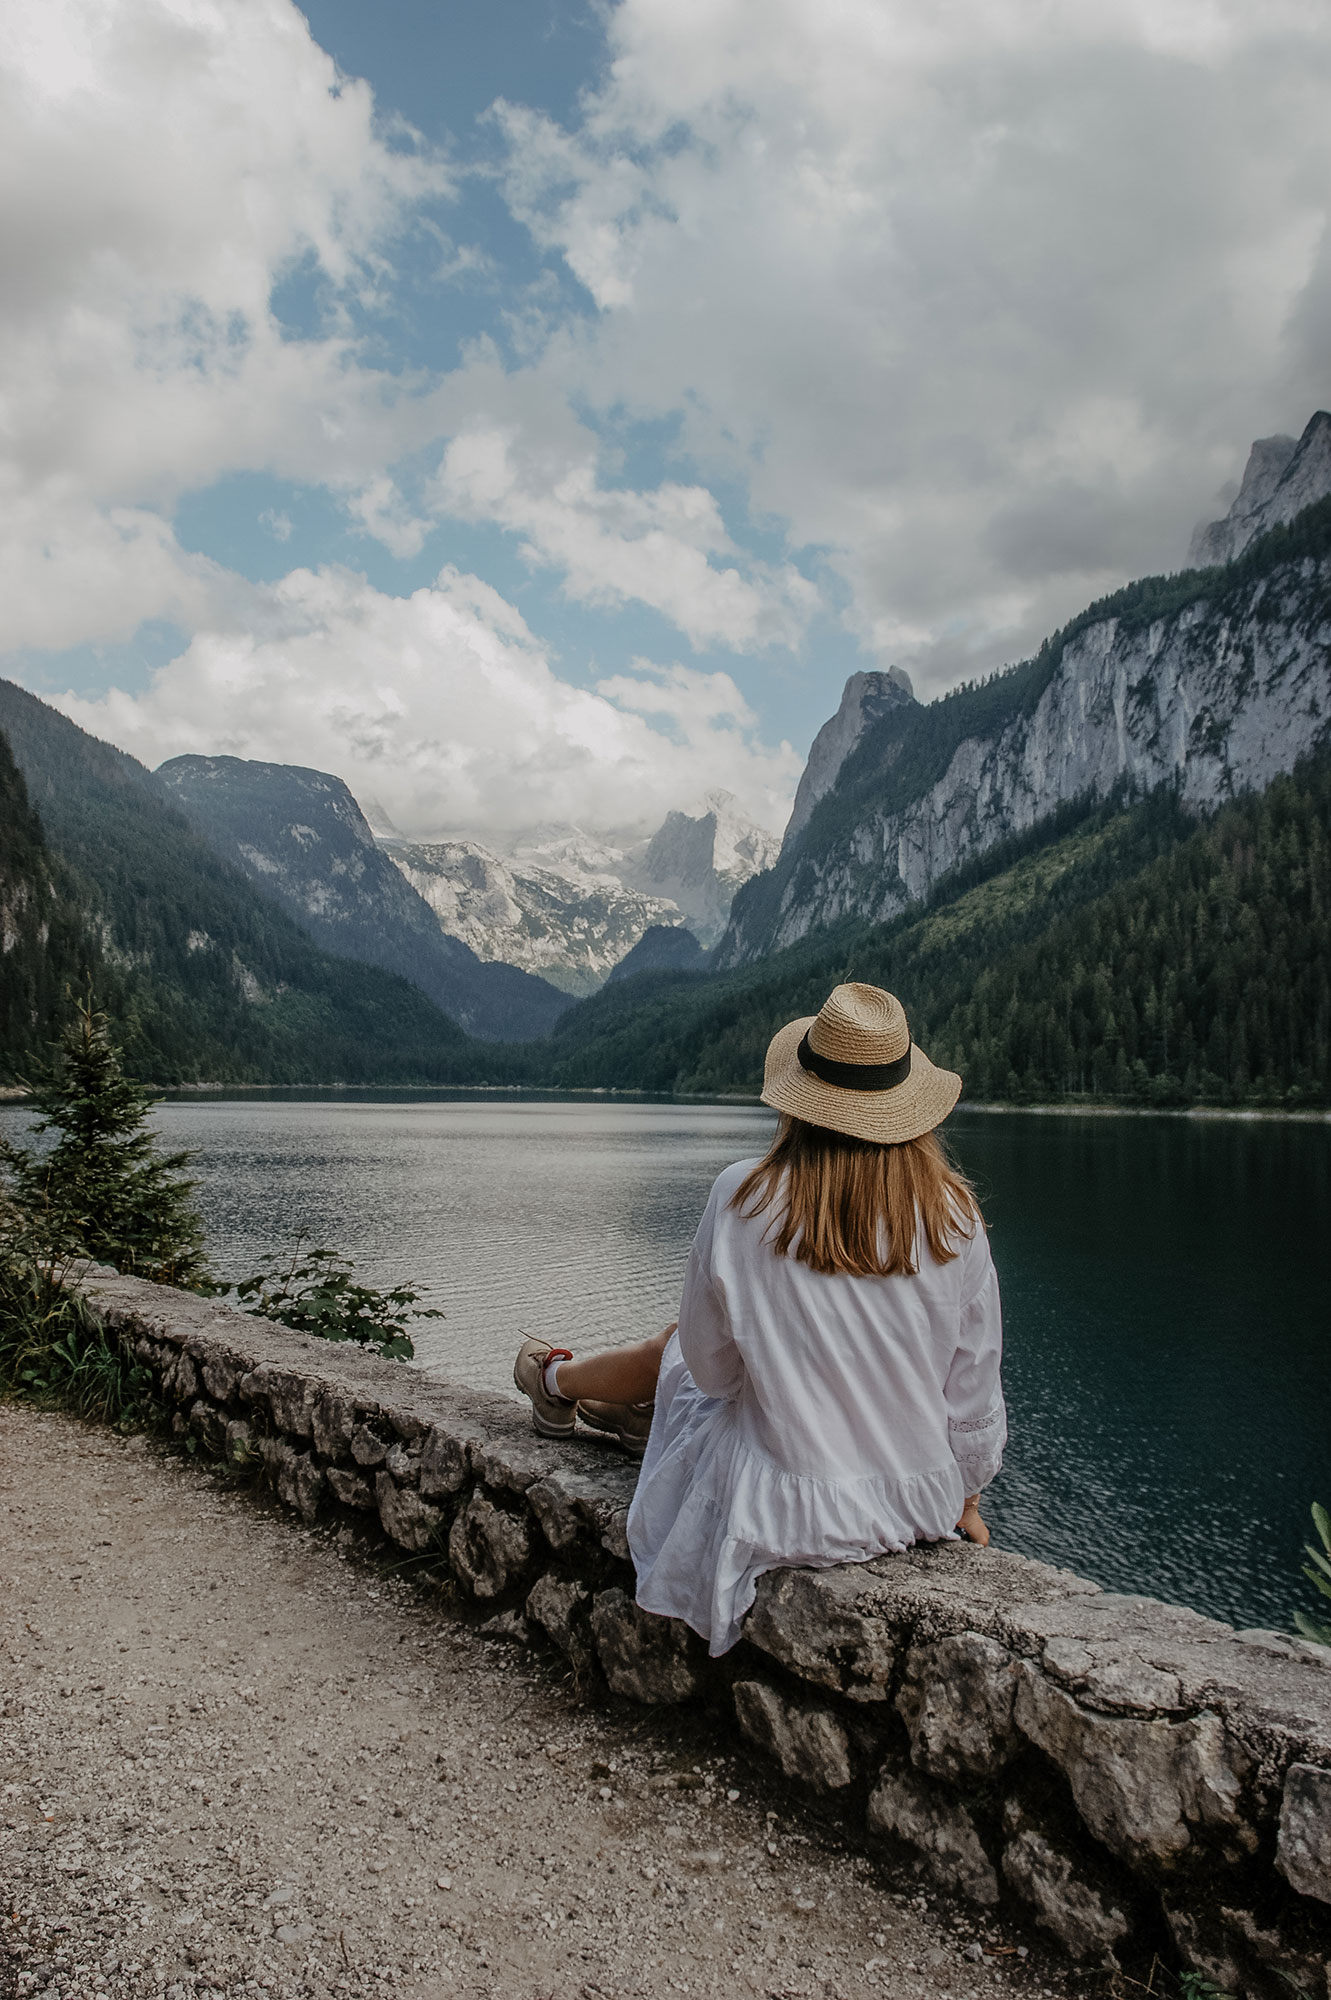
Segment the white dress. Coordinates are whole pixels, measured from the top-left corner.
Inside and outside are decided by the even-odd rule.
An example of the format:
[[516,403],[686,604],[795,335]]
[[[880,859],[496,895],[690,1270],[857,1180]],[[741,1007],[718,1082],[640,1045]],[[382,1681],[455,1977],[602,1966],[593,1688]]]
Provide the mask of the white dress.
[[715,1182],[690,1254],[677,1329],[664,1352],[650,1437],[627,1523],[642,1608],[686,1621],[718,1656],[735,1644],[761,1574],[777,1566],[827,1566],[900,1550],[918,1541],[953,1538],[966,1495],[980,1490],[999,1471],[1007,1426],[1000,1382],[1001,1318],[996,1275],[982,1224],[945,1265],[934,1261],[921,1234],[915,1277],[824,1275],[770,1247],[773,1210],[748,1220],[728,1204],[754,1161],[727,1168]]

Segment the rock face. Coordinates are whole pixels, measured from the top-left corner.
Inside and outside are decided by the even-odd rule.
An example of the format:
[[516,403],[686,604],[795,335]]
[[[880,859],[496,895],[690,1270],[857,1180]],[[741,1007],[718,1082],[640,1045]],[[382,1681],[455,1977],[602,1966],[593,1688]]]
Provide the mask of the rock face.
[[433,912],[442,930],[464,942],[481,961],[522,967],[576,998],[593,992],[653,926],[679,921],[674,903],[626,886],[611,874],[563,871],[504,857],[477,843],[461,840],[418,843],[395,839],[381,842],[383,851]]
[[776,842],[739,812],[729,793],[710,794],[700,815],[671,813],[651,841],[626,844],[568,827],[542,827],[515,841],[506,855],[467,838],[412,842],[395,833],[380,837],[379,846],[432,911],[443,932],[463,942],[484,962],[515,965],[578,997],[593,993],[651,932],[663,932],[680,945],[652,947],[654,964],[675,966],[681,951],[693,962],[723,931],[736,890],[775,857]]
[[1313,415],[1300,439],[1279,435],[1254,441],[1237,496],[1224,519],[1197,527],[1187,553],[1190,565],[1200,568],[1230,562],[1258,535],[1275,524],[1288,522],[1306,507],[1331,493],[1331,414],[1321,410]]
[[714,945],[725,929],[737,890],[776,859],[780,843],[741,814],[731,793],[719,791],[707,795],[701,815],[671,812],[639,858],[632,863],[625,877],[649,894],[670,900],[682,914],[686,923],[705,947]]
[[[1058,810],[1173,787],[1186,807],[1207,811],[1246,789],[1262,789],[1320,743],[1331,725],[1331,523],[1323,506],[1304,520],[1304,547],[1254,546],[1240,564],[1168,586],[1134,586],[1084,613],[1021,668],[926,706],[902,700],[867,724],[802,828],[788,838],[777,865],[741,890],[714,962],[721,969],[752,960],[847,916],[885,922],[926,895],[947,872],[1043,822]],[[1300,464],[1313,488],[1323,453],[1331,470],[1330,417],[1314,421],[1270,502],[1273,507]]]
[[743,1735],[750,1741],[774,1756],[787,1776],[802,1781],[818,1791],[836,1790],[850,1784],[853,1774],[849,1742],[844,1723],[828,1709],[790,1701],[762,1682],[740,1681],[734,1687],[735,1712]]
[[916,1851],[935,1883],[985,1906],[999,1901],[998,1877],[967,1807],[929,1786],[901,1765],[890,1763],[883,1768],[868,1804],[869,1830],[890,1836]]
[[407,978],[470,1033],[486,1039],[529,1039],[548,1031],[570,1002],[553,987],[509,966],[485,966],[465,943],[444,933],[431,909],[380,850],[355,800],[340,778],[310,769],[223,757],[185,756],[161,765],[157,778],[218,854],[236,865],[293,917],[316,943],[339,956],[362,961]]
[[823,726],[814,739],[783,838],[782,850],[791,845],[803,830],[819,800],[831,789],[842,767],[868,727],[893,710],[914,700],[911,681],[903,669],[894,667],[882,672],[857,672],[847,679],[837,711]]

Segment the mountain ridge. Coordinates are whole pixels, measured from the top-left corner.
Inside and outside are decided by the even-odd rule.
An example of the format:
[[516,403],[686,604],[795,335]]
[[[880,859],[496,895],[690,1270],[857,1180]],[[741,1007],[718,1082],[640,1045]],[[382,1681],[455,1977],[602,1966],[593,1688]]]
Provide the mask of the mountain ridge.
[[190,755],[167,760],[155,776],[217,852],[281,904],[321,949],[407,978],[466,1031],[486,1040],[526,1040],[546,1033],[569,1002],[567,996],[512,965],[484,965],[466,942],[443,932],[433,911],[377,842],[357,802],[341,778],[311,768],[230,757]]
[[848,915],[884,921],[894,918],[961,862],[1079,798],[1089,807],[1124,787],[1143,793],[1170,784],[1193,806],[1213,806],[1238,790],[1265,785],[1317,745],[1331,716],[1331,497],[1259,535],[1232,563],[1208,570],[1141,579],[1093,604],[1048,639],[1033,659],[925,705],[900,703],[865,729],[775,868],[741,888],[716,958],[718,968],[742,964]]
[[[459,1028],[405,979],[321,952],[281,907],[215,853],[145,767],[12,682],[0,679],[0,731],[19,771],[51,862],[67,886],[67,906],[81,933],[74,973],[93,978],[95,996],[110,1012],[131,1073],[160,1085],[188,1082],[288,1084],[508,1080],[501,1053],[468,1042]],[[19,792],[11,786],[1,821],[9,845],[24,834]],[[36,1041],[40,1047],[67,1016],[72,995],[62,992]],[[25,1049],[6,1041],[0,1055],[11,1070]]]

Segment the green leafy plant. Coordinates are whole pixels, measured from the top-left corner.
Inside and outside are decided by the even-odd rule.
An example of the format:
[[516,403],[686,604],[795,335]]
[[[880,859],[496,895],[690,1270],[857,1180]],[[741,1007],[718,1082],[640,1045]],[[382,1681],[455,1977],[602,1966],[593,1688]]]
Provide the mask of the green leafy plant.
[[1182,2000],[1234,2000],[1233,1996],[1205,1975],[1196,1971],[1185,1971],[1179,1975],[1178,1984]]
[[[1303,1572],[1324,1598],[1331,1599],[1331,1514],[1319,1503],[1314,1503],[1310,1511],[1322,1546],[1319,1550],[1309,1543],[1304,1546],[1312,1561],[1304,1567]],[[1296,1628],[1306,1637],[1321,1645],[1331,1646],[1331,1624],[1321,1622],[1298,1610],[1295,1615]]]
[[28,1147],[0,1137],[0,1167],[7,1175],[9,1196],[26,1221],[26,1231],[41,1259],[89,1257],[125,1273],[189,1289],[211,1290],[211,1279],[203,1249],[203,1224],[194,1205],[194,1184],[186,1174],[190,1154],[160,1152],[146,1121],[154,1100],[144,1087],[126,1076],[106,1018],[88,997],[78,1007],[49,1061],[27,1078],[36,1115],[35,1137],[55,1143]]
[[264,1269],[235,1286],[236,1295],[248,1311],[326,1340],[355,1342],[378,1351],[385,1359],[412,1360],[416,1349],[406,1329],[412,1320],[443,1318],[441,1311],[416,1306],[421,1293],[405,1284],[381,1292],[356,1280],[353,1265],[337,1252],[324,1248],[304,1250],[304,1238],[298,1238],[288,1264],[278,1257],[269,1258]]
[[127,1430],[154,1425],[162,1414],[152,1371],[134,1358],[105,1329],[68,1285],[68,1261],[49,1254],[23,1211],[8,1199],[0,1199],[0,1391],[42,1404],[71,1409],[77,1414]]

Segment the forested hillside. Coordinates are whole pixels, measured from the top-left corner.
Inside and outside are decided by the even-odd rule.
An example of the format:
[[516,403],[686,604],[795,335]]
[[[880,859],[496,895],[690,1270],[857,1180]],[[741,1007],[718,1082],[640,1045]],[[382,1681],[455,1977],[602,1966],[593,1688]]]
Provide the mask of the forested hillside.
[[0,1048],[12,1063],[23,1064],[50,1044],[62,1016],[67,991],[78,990],[103,970],[100,950],[81,914],[68,875],[51,854],[6,740],[0,735]]
[[1105,802],[1128,784],[1138,797],[1172,786],[1195,811],[1208,811],[1247,787],[1263,787],[1314,751],[1325,736],[1331,700],[1331,499],[1330,495],[1256,539],[1236,560],[1220,568],[1140,579],[1087,607],[1026,662],[928,703],[896,702],[865,729],[775,868],[750,880],[738,894],[716,960],[722,968],[749,962],[847,917],[889,922],[939,887],[959,862],[982,855],[1069,805]]
[[6,1069],[20,1068],[32,1045],[21,1021],[58,1010],[68,975],[92,970],[132,1073],[156,1082],[445,1081],[488,1074],[486,1051],[473,1048],[453,1022],[403,979],[320,952],[281,910],[215,855],[137,761],[92,737],[26,692],[0,680],[0,721],[41,826],[13,784],[0,802],[16,865],[33,881],[34,841],[44,840],[65,886],[49,965],[25,1004],[22,980],[6,972],[5,991],[18,987],[0,1051]]
[[927,907],[881,927],[846,923],[760,962],[722,976],[653,975],[616,984],[568,1015],[550,1045],[549,1082],[692,1092],[757,1091],[766,1041],[783,1021],[815,1010],[834,982],[851,977],[889,986],[905,1000],[916,1037],[935,1059],[960,1071],[974,1100],[1062,1101],[1092,1098],[1129,1103],[1320,1103],[1331,1095],[1331,760],[1324,753],[1258,796],[1239,799],[1199,825],[1166,792],[1128,810],[1105,809],[1063,833],[1053,826],[943,884]]

